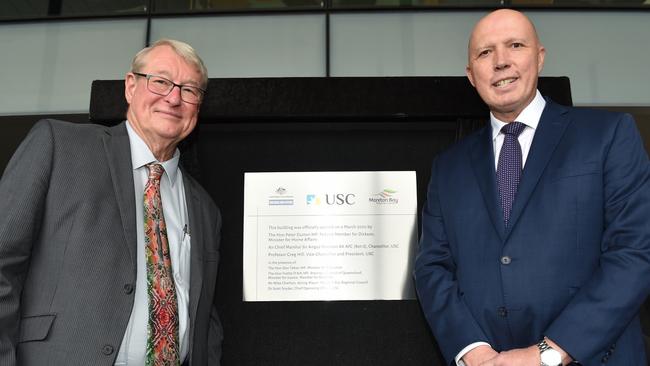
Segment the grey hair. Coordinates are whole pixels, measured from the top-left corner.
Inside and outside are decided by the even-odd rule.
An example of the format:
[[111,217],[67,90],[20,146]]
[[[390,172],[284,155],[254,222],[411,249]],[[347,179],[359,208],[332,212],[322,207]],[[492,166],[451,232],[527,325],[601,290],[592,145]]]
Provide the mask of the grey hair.
[[131,72],[140,72],[145,67],[146,61],[146,56],[155,48],[161,46],[170,46],[174,52],[189,64],[195,67],[199,73],[201,78],[200,83],[201,88],[205,89],[207,87],[208,79],[208,71],[199,55],[192,46],[184,42],[176,40],[162,38],[151,45],[139,51],[134,57],[131,64]]

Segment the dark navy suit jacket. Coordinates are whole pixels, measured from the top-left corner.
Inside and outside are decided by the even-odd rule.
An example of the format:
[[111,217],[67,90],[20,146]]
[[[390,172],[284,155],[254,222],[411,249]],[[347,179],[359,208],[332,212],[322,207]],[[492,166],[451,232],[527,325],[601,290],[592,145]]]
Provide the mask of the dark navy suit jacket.
[[498,198],[491,130],[489,125],[442,153],[435,159],[422,219],[423,225],[415,272],[416,286],[423,311],[448,363],[466,346],[477,341],[486,341],[497,351],[530,346],[546,335],[584,365],[642,365],[646,363],[638,311],[650,289],[650,163],[633,118],[626,114],[560,106],[549,100],[543,112],[530,149],[512,210],[509,227],[505,227]]

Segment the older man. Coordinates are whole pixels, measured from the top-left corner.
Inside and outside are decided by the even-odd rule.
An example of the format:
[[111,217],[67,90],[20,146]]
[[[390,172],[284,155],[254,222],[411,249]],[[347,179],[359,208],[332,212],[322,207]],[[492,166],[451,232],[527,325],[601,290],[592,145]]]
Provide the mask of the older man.
[[207,82],[207,69],[191,46],[174,40],[161,40],[137,53],[125,80],[125,96],[129,106],[125,122],[113,127],[73,124],[46,119],[37,123],[12,158],[0,182],[0,291],[0,365],[219,365],[222,330],[213,302],[216,281],[221,220],[219,211],[207,193],[179,165],[178,143],[194,129]]
[[650,288],[650,164],[634,122],[630,115],[561,106],[541,96],[537,89],[537,80],[544,63],[545,51],[530,20],[520,12],[502,9],[488,14],[476,24],[469,40],[467,76],[490,109],[490,124],[441,154],[434,160],[426,204],[423,211],[423,229],[415,271],[416,285],[423,311],[449,364],[472,365],[564,365],[576,361],[584,365],[642,365],[646,362],[638,311]]

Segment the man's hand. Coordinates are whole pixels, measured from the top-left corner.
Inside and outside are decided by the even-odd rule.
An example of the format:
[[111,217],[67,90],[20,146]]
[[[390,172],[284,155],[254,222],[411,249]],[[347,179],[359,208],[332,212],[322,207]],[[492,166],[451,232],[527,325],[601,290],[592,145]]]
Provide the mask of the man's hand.
[[462,359],[466,366],[476,366],[483,365],[484,361],[490,360],[499,355],[498,353],[489,346],[485,345],[481,345],[471,350],[462,357]]
[[[480,366],[539,366],[541,363],[540,353],[537,345],[532,345],[530,347],[505,351],[500,353],[494,357],[478,364]],[[555,343],[547,338],[545,338],[548,344],[559,352],[560,352],[562,359],[562,364],[565,365],[569,364],[573,359]]]
[[501,352],[493,358],[479,364],[479,366],[539,366],[541,362],[539,350],[536,345],[534,345],[529,347]]

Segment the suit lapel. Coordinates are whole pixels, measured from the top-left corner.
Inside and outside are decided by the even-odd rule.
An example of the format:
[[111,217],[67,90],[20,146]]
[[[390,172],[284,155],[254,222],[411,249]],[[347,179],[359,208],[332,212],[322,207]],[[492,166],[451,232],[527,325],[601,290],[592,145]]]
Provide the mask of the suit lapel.
[[556,147],[564,133],[568,124],[568,120],[566,116],[568,109],[547,99],[547,103],[540,119],[525,165],[510,216],[510,224],[507,230],[505,240],[508,237],[512,229],[516,224],[522,213],[546,167]]
[[[196,194],[196,188],[193,181],[189,177],[186,171],[182,170],[183,176],[183,180],[186,198],[191,240],[191,269],[190,292],[189,296],[190,300],[190,329],[195,329],[196,314],[200,295],[202,287],[203,273],[203,260],[204,242],[201,227],[200,199]],[[190,335],[190,345],[193,344],[193,334]]]
[[125,124],[125,122],[108,129],[103,137],[103,143],[107,158],[107,164],[111,173],[112,185],[120,214],[124,234],[125,242],[133,265],[134,277],[137,267],[137,263],[136,259],[137,251],[136,221],[135,212],[133,174],[129,140]]
[[494,167],[494,160],[493,145],[490,125],[489,124],[477,135],[477,139],[471,149],[471,162],[473,170],[483,196],[485,204],[492,222],[502,241],[505,236],[505,230],[501,206],[498,200],[498,193],[496,185],[496,173]]

